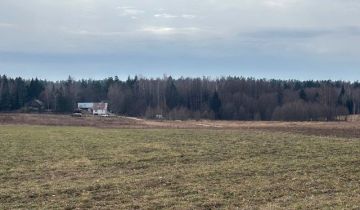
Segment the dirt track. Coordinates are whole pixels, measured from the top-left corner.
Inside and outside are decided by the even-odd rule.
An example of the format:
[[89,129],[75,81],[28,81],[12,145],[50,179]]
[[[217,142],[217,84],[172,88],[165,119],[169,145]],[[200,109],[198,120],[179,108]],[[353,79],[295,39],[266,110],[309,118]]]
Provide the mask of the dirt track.
[[65,115],[26,114],[0,114],[0,124],[4,125],[9,124],[39,125],[62,126],[84,126],[104,128],[161,128],[198,129],[244,129],[265,130],[277,132],[292,132],[310,135],[325,136],[350,137],[360,138],[360,122],[251,122],[229,121],[211,121],[207,120],[195,121],[157,121],[123,117],[113,117],[109,118],[95,117],[91,116],[78,118]]

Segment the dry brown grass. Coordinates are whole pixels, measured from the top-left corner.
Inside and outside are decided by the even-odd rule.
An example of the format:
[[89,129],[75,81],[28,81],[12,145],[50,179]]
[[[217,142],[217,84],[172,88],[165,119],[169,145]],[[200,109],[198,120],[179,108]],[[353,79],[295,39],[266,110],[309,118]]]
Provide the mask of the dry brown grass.
[[122,128],[129,127],[136,127],[138,123],[134,120],[129,119],[124,117],[103,117],[95,116],[77,117],[73,117],[69,115],[42,114],[25,114],[12,113],[8,114],[0,114],[0,124],[4,124],[4,125],[8,124],[29,125],[39,125],[62,126],[77,126],[100,127],[111,127],[115,128],[122,127]]
[[360,143],[359,138],[322,136],[259,129],[207,129],[106,129],[87,127],[2,125],[0,129],[0,209],[196,209],[354,209],[359,207],[360,199]]
[[166,129],[170,128],[175,129],[197,129],[240,130],[244,130],[248,129],[253,130],[259,130],[278,131],[298,133],[309,135],[342,137],[360,137],[360,121],[344,122],[345,121],[333,122],[258,122],[236,121],[219,121],[203,120],[197,121],[193,120],[185,121],[164,121],[146,120],[134,118],[120,117],[113,117],[107,118],[92,116],[78,118],[67,115],[26,114],[0,114],[0,125],[39,125],[62,126],[79,126],[86,127],[109,128],[124,128],[159,129],[163,128]]

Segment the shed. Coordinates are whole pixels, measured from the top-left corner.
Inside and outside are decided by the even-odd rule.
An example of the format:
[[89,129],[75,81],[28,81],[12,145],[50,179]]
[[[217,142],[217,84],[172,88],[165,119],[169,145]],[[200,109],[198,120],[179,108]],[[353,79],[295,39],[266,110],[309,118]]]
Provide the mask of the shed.
[[90,113],[94,115],[104,115],[108,114],[108,103],[101,102],[99,103],[88,102],[86,103],[78,103],[78,109],[89,112]]
[[41,101],[37,99],[34,99],[32,100],[26,104],[26,107],[27,111],[34,112],[40,112],[44,110],[45,108],[45,104]]

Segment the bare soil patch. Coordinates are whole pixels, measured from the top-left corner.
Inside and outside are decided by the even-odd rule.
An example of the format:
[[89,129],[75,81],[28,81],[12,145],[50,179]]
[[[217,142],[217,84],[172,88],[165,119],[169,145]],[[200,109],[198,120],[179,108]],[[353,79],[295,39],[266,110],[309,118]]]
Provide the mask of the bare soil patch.
[[108,117],[108,118],[97,116],[77,117],[73,117],[69,115],[64,115],[42,114],[0,114],[0,124],[7,124],[9,125],[13,124],[15,125],[19,124],[30,125],[38,125],[61,126],[75,126],[98,127],[108,127],[112,128],[121,127],[136,127],[137,125],[136,121],[132,120],[122,117]]
[[214,129],[227,129],[242,130],[246,129],[271,131],[278,132],[287,132],[303,134],[307,135],[324,136],[338,137],[353,138],[360,138],[360,122],[264,122],[228,121],[215,121],[204,120],[200,121],[186,121],[182,122],[172,121],[166,122],[146,121],[142,122],[151,127],[179,128]]
[[67,115],[35,114],[16,114],[0,114],[0,125],[39,125],[62,126],[80,126],[87,127],[110,128],[137,128],[184,129],[213,129],[226,130],[230,129],[235,130],[242,130],[246,129],[257,130],[262,130],[278,132],[288,132],[308,135],[353,138],[360,138],[360,121],[346,122],[258,122],[236,121],[219,121],[203,120],[197,121],[193,120],[185,121],[166,121],[146,120],[137,118],[125,117],[107,117],[91,116],[78,118]]

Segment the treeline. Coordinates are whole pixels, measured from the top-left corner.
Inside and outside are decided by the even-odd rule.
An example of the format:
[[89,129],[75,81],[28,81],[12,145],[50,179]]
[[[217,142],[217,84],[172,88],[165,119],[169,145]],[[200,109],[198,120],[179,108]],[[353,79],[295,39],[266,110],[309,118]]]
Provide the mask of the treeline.
[[294,121],[317,120],[336,120],[339,116],[360,113],[360,82],[326,81],[269,80],[238,77],[225,77],[214,80],[207,78],[185,78],[173,79],[169,77],[151,79],[135,77],[122,81],[115,77],[102,80],[85,80],[75,81],[70,77],[65,81],[54,82],[35,79],[27,80],[20,78],[9,78],[1,75],[0,82],[0,111],[4,112],[15,111],[24,111],[26,106],[34,100],[42,101],[44,105],[44,111],[48,111],[60,113],[71,113],[76,107],[77,102],[108,102],[112,113],[131,116],[153,118],[157,115],[161,115],[169,119],[201,119],[248,120],[277,120]]

